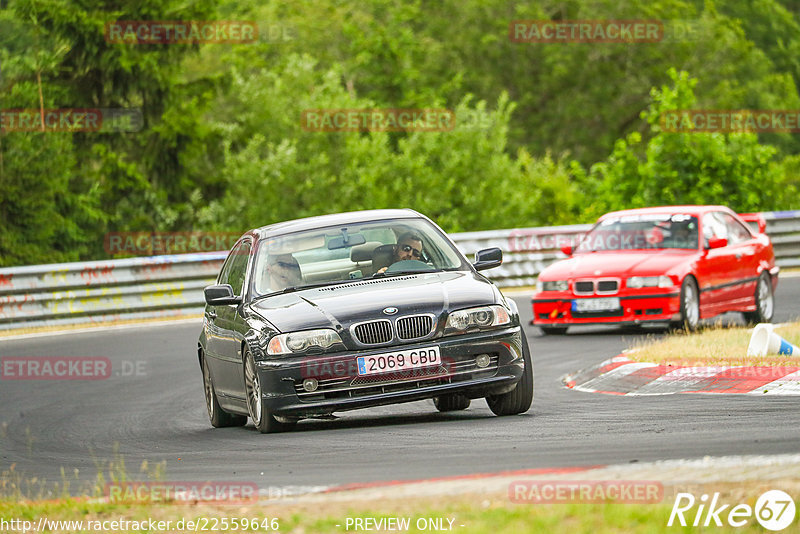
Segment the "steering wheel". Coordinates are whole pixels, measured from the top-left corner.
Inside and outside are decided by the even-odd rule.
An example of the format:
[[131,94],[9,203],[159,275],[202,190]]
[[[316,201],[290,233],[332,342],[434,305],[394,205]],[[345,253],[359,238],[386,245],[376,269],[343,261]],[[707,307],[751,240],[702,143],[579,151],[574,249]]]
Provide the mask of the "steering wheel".
[[385,272],[389,273],[393,272],[408,271],[418,271],[422,272],[435,270],[435,269],[423,261],[415,260],[402,260],[392,264]]

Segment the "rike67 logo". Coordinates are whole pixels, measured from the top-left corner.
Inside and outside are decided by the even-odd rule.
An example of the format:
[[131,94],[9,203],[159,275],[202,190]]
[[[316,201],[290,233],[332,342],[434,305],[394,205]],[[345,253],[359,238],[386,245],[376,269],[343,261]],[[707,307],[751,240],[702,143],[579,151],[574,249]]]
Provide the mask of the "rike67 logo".
[[700,526],[707,527],[712,525],[722,527],[725,522],[732,527],[741,527],[746,525],[754,518],[764,528],[771,531],[781,531],[793,523],[796,511],[794,502],[791,496],[780,490],[770,490],[760,495],[753,508],[747,504],[724,504],[720,502],[720,493],[714,493],[709,500],[709,494],[702,494],[698,501],[692,493],[678,493],[668,520],[667,526],[673,526],[676,520],[682,526]]

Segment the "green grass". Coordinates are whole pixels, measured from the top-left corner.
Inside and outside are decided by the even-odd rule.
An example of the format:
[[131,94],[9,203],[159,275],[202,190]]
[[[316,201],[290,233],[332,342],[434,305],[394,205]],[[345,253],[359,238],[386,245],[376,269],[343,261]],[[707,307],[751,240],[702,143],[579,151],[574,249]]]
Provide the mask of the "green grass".
[[[753,328],[743,327],[730,327],[719,325],[712,325],[694,333],[679,332],[660,339],[650,338],[632,343],[626,356],[635,361],[679,366],[700,365],[784,366],[795,366],[800,364],[800,358],[775,354],[760,358],[747,356],[747,349]],[[775,332],[796,345],[800,345],[800,322],[794,322],[777,327]]]

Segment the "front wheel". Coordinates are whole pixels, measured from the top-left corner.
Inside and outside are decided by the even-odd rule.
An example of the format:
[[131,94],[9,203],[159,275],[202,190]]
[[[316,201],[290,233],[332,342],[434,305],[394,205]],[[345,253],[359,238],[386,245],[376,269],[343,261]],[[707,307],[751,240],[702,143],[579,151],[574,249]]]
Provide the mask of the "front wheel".
[[499,395],[494,395],[486,397],[487,404],[492,412],[497,416],[511,415],[523,413],[529,409],[532,403],[533,397],[533,368],[527,340],[523,332],[522,337],[522,350],[524,365],[523,373],[521,378],[514,389],[509,392]]
[[696,281],[692,276],[687,276],[682,283],[680,295],[680,311],[681,317],[680,321],[674,324],[675,327],[684,329],[688,332],[692,332],[698,329],[700,319],[699,302],[699,293]]
[[247,423],[247,417],[241,415],[228,413],[221,408],[216,397],[208,363],[204,354],[202,360],[202,367],[204,386],[205,399],[208,414],[211,425],[216,428],[243,426]]
[[244,372],[245,390],[249,414],[256,428],[262,433],[271,433],[287,431],[293,428],[296,422],[285,423],[277,420],[269,411],[263,400],[262,388],[259,376],[253,358],[252,353],[246,349],[245,354]]
[[751,324],[771,322],[774,314],[774,294],[770,277],[766,272],[762,272],[758,279],[755,292],[755,298],[756,310],[753,312],[744,312],[744,317],[747,322]]

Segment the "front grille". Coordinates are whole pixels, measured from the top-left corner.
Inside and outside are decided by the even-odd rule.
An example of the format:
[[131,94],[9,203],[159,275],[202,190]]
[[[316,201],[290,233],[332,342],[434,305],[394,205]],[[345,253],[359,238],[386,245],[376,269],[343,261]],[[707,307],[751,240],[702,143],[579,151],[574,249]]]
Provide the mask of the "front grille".
[[594,291],[594,283],[591,281],[576,281],[574,287],[574,292],[577,294],[592,294]]
[[374,345],[386,343],[392,340],[392,329],[390,320],[379,320],[358,324],[352,329],[357,341],[364,345]]
[[447,374],[448,370],[443,365],[412,369],[375,375],[357,376],[351,381],[350,386],[356,386],[415,379],[442,376]]
[[366,376],[346,376],[319,380],[318,390],[309,393],[303,389],[302,380],[295,381],[294,388],[300,400],[310,402],[332,399],[352,398],[398,391],[409,391],[432,386],[495,376],[499,366],[499,354],[490,352],[490,364],[485,368],[478,368],[472,358],[437,366]]
[[597,282],[597,289],[598,293],[603,293],[616,292],[618,289],[618,282],[615,280],[602,280]]
[[408,340],[420,338],[427,336],[432,331],[434,323],[433,317],[429,315],[416,315],[397,319],[396,324],[397,336],[399,339]]

